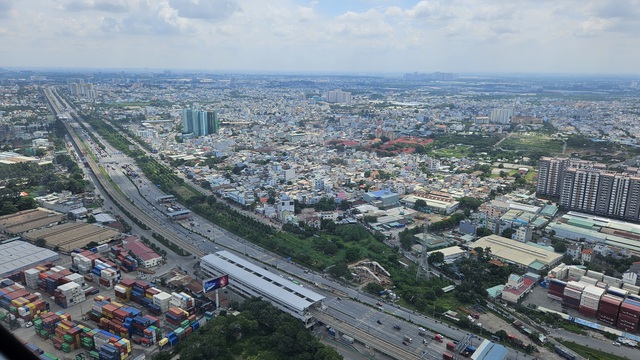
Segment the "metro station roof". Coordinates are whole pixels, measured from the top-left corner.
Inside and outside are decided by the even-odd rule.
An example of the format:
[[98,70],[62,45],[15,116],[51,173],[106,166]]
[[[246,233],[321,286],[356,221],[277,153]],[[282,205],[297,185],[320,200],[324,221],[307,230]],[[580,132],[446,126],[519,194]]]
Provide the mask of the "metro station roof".
[[202,261],[221,272],[217,275],[229,274],[229,282],[232,283],[239,280],[270,298],[275,299],[285,306],[302,311],[308,308],[313,304],[323,300],[325,297],[311,290],[296,284],[289,280],[271,272],[226,250],[203,256]]

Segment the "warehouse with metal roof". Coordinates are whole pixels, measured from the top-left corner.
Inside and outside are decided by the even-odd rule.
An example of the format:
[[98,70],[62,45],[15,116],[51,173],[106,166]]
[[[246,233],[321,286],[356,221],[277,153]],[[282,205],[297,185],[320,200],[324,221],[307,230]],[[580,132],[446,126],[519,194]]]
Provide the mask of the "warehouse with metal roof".
[[32,245],[30,243],[16,240],[0,244],[0,278],[19,271],[28,269],[43,263],[54,261],[60,259],[59,254],[53,251]]
[[545,228],[549,231],[554,230],[557,237],[576,241],[583,240],[592,243],[600,243],[629,250],[637,255],[640,254],[640,225],[618,220],[611,219],[595,215],[586,214],[575,212],[570,212],[550,224]]
[[471,360],[502,360],[507,358],[508,354],[508,349],[501,345],[485,339],[481,344],[471,356]]
[[325,297],[315,292],[267,270],[247,260],[228,251],[224,250],[207,255],[201,258],[201,269],[213,276],[219,276],[227,274],[229,278],[229,288],[245,297],[260,297],[271,302],[278,308],[305,322],[306,327],[312,326],[315,322],[313,316],[309,314],[308,310],[313,307],[319,307]]
[[540,247],[520,242],[496,235],[490,235],[480,239],[468,245],[472,248],[479,247],[486,248],[490,248],[492,258],[496,258],[507,263],[516,265],[529,271],[536,273],[540,273],[545,270],[549,270],[561,262],[563,255]]
[[40,208],[36,209],[33,209],[21,211],[11,214],[0,216],[0,231],[7,234],[14,235],[21,234],[28,231],[54,225],[66,219],[66,217],[62,214]]

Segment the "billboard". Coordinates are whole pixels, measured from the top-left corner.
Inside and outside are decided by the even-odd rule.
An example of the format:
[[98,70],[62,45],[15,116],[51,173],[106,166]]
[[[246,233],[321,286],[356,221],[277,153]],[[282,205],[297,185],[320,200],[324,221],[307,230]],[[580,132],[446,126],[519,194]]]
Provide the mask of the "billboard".
[[205,294],[216,289],[222,288],[228,285],[228,275],[223,275],[223,276],[216,278],[208,279],[203,281],[203,291]]

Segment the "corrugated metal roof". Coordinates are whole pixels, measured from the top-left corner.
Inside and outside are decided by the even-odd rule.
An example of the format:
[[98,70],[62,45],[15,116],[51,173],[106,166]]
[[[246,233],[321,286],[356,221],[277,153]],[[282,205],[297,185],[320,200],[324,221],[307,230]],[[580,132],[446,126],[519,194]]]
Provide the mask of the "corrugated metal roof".
[[3,277],[17,271],[26,269],[47,261],[53,261],[59,259],[59,255],[53,251],[35,246],[23,241],[13,241],[0,245],[0,276]]
[[315,292],[300,286],[244,259],[226,250],[203,256],[202,261],[214,268],[220,269],[221,273],[225,273],[229,275],[231,281],[241,281],[251,286],[254,291],[258,291],[265,294],[266,298],[276,300],[285,306],[300,312],[310,307],[311,305],[324,299],[325,297]]
[[574,226],[583,228],[587,229],[591,229],[593,227],[594,223],[591,221],[580,219],[574,218],[570,218],[572,219],[568,219],[567,224]]

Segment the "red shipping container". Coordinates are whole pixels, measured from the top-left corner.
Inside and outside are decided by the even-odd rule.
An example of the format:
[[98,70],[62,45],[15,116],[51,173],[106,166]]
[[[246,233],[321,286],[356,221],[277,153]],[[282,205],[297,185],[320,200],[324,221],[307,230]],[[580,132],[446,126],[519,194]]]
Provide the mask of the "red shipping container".
[[131,279],[126,278],[122,278],[119,283],[119,285],[130,288],[131,287],[135,284],[135,281]]

